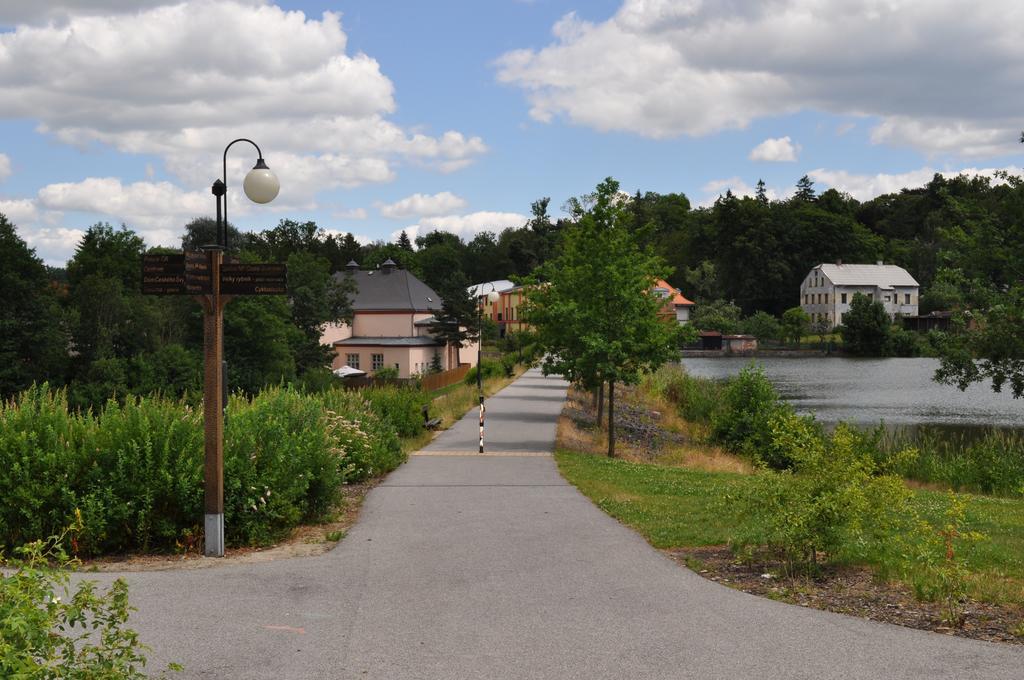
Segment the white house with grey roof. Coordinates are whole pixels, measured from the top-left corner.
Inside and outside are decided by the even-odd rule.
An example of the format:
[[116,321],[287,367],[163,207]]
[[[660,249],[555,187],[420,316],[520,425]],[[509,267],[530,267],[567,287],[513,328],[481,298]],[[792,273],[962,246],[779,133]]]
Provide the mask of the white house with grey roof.
[[854,294],[860,293],[875,301],[881,302],[891,318],[918,315],[919,284],[904,268],[894,265],[887,265],[880,261],[874,265],[837,263],[821,264],[811,269],[800,286],[800,307],[810,315],[812,323],[823,322],[832,327],[840,325],[844,314],[849,310]]
[[321,343],[333,346],[336,354],[332,364],[335,369],[345,365],[373,374],[383,368],[396,368],[401,379],[425,373],[435,361],[445,370],[456,368],[462,363],[476,365],[476,344],[460,348],[447,345],[430,334],[429,326],[435,312],[441,310],[442,300],[436,292],[408,271],[401,269],[389,258],[379,269],[362,270],[356,262],[349,262],[344,271],[334,273],[335,278],[352,277],[357,287],[352,302],[354,314],[352,324],[329,324],[322,335]]

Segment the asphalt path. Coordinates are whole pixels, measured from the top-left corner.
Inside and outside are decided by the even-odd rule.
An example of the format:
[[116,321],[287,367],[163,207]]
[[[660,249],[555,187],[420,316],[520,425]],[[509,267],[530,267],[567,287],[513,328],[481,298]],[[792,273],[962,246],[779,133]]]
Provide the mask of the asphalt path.
[[473,411],[368,494],[359,522],[333,551],[317,557],[183,571],[128,573],[132,602],[139,609],[130,622],[152,648],[151,670],[173,660],[184,664],[186,678],[375,678],[384,679],[587,678],[816,679],[897,678],[1024,679],[1024,649],[918,631],[779,603],[735,591],[699,577],[654,551],[638,535],[606,516],[560,477],[550,455],[566,384],[532,371],[487,402],[487,456],[470,455],[477,449],[478,415]]

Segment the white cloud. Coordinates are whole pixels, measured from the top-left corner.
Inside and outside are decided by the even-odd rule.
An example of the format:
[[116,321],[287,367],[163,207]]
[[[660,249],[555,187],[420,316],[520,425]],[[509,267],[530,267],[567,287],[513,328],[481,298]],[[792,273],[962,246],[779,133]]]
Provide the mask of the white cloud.
[[2,182],[9,178],[12,173],[12,170],[10,158],[6,154],[0,153],[0,182]]
[[[133,12],[161,5],[169,4],[167,0],[80,0],[39,2],[35,0],[5,0],[0,9],[0,25],[13,25],[21,23],[66,22],[72,15],[98,15]],[[264,4],[264,0],[250,0],[249,4]]]
[[909,145],[930,154],[985,156],[1018,153],[1019,112],[1024,106],[1024,70],[1006,66],[1022,62],[1024,45],[1016,33],[1024,18],[1024,5],[1016,0],[990,0],[965,13],[958,0],[776,0],[760,3],[707,0],[625,0],[614,17],[594,24],[569,13],[553,26],[554,41],[543,48],[508,51],[496,61],[498,80],[524,89],[533,119],[548,122],[558,117],[602,131],[626,131],[657,138],[704,134],[747,127],[755,119],[807,110],[881,118],[875,141]]
[[856,123],[847,121],[841,124],[836,128],[836,136],[844,136],[851,131],[856,127]]
[[790,136],[785,136],[780,138],[770,138],[765,140],[752,149],[748,157],[751,160],[757,161],[778,162],[795,162],[800,149],[799,144],[793,144]]
[[[39,190],[36,204],[39,209],[64,212],[78,212],[109,216],[113,221],[126,223],[146,240],[147,245],[179,246],[183,226],[194,217],[210,214],[214,199],[206,191],[186,191],[168,182],[138,182],[124,185],[118,178],[88,178],[80,182],[50,184]],[[240,209],[243,213],[249,208],[240,202],[234,211],[229,210],[229,217],[233,219]]]
[[942,171],[927,167],[904,173],[894,174],[881,173],[873,175],[856,174],[840,170],[815,169],[809,172],[808,176],[815,182],[851,195],[855,199],[862,201],[870,200],[880,195],[897,192],[905,188],[917,188],[925,185],[932,180],[936,173],[950,179],[959,175],[992,177],[995,183],[1002,183],[1000,179],[996,178],[996,173],[1002,171],[1018,176],[1024,175],[1024,170],[1015,166],[1008,166],[1004,168],[964,168],[953,171],[948,170]]
[[[319,20],[263,2],[230,0],[190,0],[157,6],[108,0],[52,5],[63,20],[54,21],[52,11],[35,10],[26,4],[0,11],[0,18],[46,21],[38,24],[22,24],[0,36],[0,83],[6,94],[0,101],[0,117],[38,120],[40,130],[65,143],[83,147],[100,142],[123,152],[157,155],[187,188],[205,187],[220,174],[220,153],[229,139],[251,137],[262,146],[269,164],[280,169],[283,192],[288,186],[303,203],[323,189],[392,180],[394,164],[408,160],[444,171],[467,164],[487,150],[482,139],[451,130],[437,136],[405,130],[386,118],[396,110],[393,85],[370,55],[346,53],[347,41],[339,13],[325,12]],[[238,148],[231,151],[232,171],[255,161],[255,150]],[[283,170],[295,170],[296,177],[283,177]]]
[[[728,190],[738,197],[752,197],[756,195],[756,187],[751,186],[738,176],[729,178],[711,180],[700,188],[705,195],[704,199],[698,202],[697,207],[709,207],[714,204],[718,197],[724,195]],[[775,189],[766,187],[765,194],[769,200],[778,200],[783,193]]]
[[85,234],[84,230],[62,227],[41,227],[30,230],[23,230],[19,228],[28,245],[36,250],[36,254],[49,266],[64,267],[73,256],[78,245]]
[[36,221],[39,217],[39,213],[35,201],[31,199],[15,199],[11,200],[0,200],[0,213],[6,216],[10,222],[20,227],[23,225]]
[[464,199],[446,191],[432,195],[417,193],[390,204],[382,204],[378,206],[381,214],[385,217],[393,218],[426,217],[448,215],[465,207],[467,203]]
[[345,210],[339,210],[332,213],[332,217],[339,219],[364,220],[368,218],[368,212],[362,207]]
[[[516,228],[525,225],[529,218],[525,215],[517,213],[505,212],[480,211],[463,215],[449,215],[422,220],[417,224],[410,225],[404,228],[410,239],[414,241],[417,237],[435,231],[445,231],[453,233],[467,240],[471,239],[481,232],[488,231],[497,233],[509,228]],[[403,229],[393,231],[391,235],[391,240],[396,240]]]

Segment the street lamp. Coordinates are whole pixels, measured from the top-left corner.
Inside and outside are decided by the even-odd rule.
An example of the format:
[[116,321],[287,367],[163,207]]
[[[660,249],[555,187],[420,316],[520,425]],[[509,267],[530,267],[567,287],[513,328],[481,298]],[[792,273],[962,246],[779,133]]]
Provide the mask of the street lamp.
[[[480,302],[478,313],[478,352],[477,377],[479,400],[479,453],[484,453],[484,415],[485,411],[484,402],[484,395],[482,387],[482,355],[483,333],[483,309],[485,301],[495,304],[500,298],[499,294],[496,290],[492,281],[479,286],[477,292]],[[490,285],[491,291],[485,295],[483,295],[484,285]]]
[[[247,197],[255,203],[266,204],[273,200],[279,193],[280,185],[276,176],[269,168],[265,162],[259,146],[251,140],[244,138],[239,138],[229,143],[226,147],[223,154],[223,170],[222,179],[216,180],[212,186],[212,193],[216,196],[217,212],[217,244],[226,250],[228,246],[228,236],[227,203],[226,196],[227,186],[226,160],[228,151],[236,142],[246,142],[254,146],[258,154],[258,159],[254,167],[247,174],[243,182],[243,190]],[[222,202],[223,204],[223,221],[222,218]]]
[[256,148],[258,155],[256,165],[246,176],[243,183],[244,192],[253,202],[263,204],[272,201],[278,194],[280,186],[278,180],[265,163],[260,148],[249,139],[240,138],[230,142],[223,152],[223,176],[212,184],[212,192],[216,198],[217,243],[202,247],[208,257],[204,264],[209,280],[209,294],[198,296],[204,310],[204,423],[205,456],[204,471],[204,530],[204,555],[222,557],[224,553],[223,454],[224,408],[226,404],[226,369],[223,359],[223,310],[230,297],[221,295],[221,267],[228,244],[226,159],[228,150],[237,142],[248,142]]

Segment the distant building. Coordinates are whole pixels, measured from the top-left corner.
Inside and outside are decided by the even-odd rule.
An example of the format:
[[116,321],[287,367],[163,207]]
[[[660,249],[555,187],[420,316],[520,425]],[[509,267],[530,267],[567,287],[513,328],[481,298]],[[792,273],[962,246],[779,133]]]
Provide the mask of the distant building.
[[894,265],[887,265],[880,261],[874,265],[860,264],[821,264],[813,268],[805,278],[800,288],[800,307],[809,314],[812,323],[824,321],[830,328],[840,325],[844,314],[849,311],[853,296],[859,292],[871,300],[881,302],[891,318],[914,316],[918,315],[919,285],[904,268]]
[[657,280],[655,285],[652,290],[659,297],[665,299],[665,303],[661,315],[667,317],[674,317],[681,326],[688,323],[694,303],[683,296],[680,290],[673,287],[664,280]]
[[353,300],[353,324],[329,324],[323,333],[321,343],[333,346],[336,354],[331,367],[336,369],[346,365],[372,374],[383,368],[396,368],[401,379],[428,372],[432,364],[439,364],[442,370],[455,369],[462,363],[475,365],[477,354],[476,343],[460,348],[445,344],[434,337],[429,328],[435,313],[441,309],[442,300],[436,292],[409,272],[400,269],[389,259],[377,270],[363,270],[353,261],[346,266],[346,271],[334,273],[335,278],[351,276],[357,287]]
[[[482,313],[484,317],[492,320],[498,327],[499,337],[505,337],[508,332],[518,333],[529,328],[527,324],[522,321],[520,306],[525,301],[525,291],[523,286],[519,286],[508,280],[498,280],[494,281],[476,284],[469,287],[470,294],[478,299],[478,305],[482,305]],[[498,300],[492,303],[486,298],[492,290],[496,291],[500,296]]]

